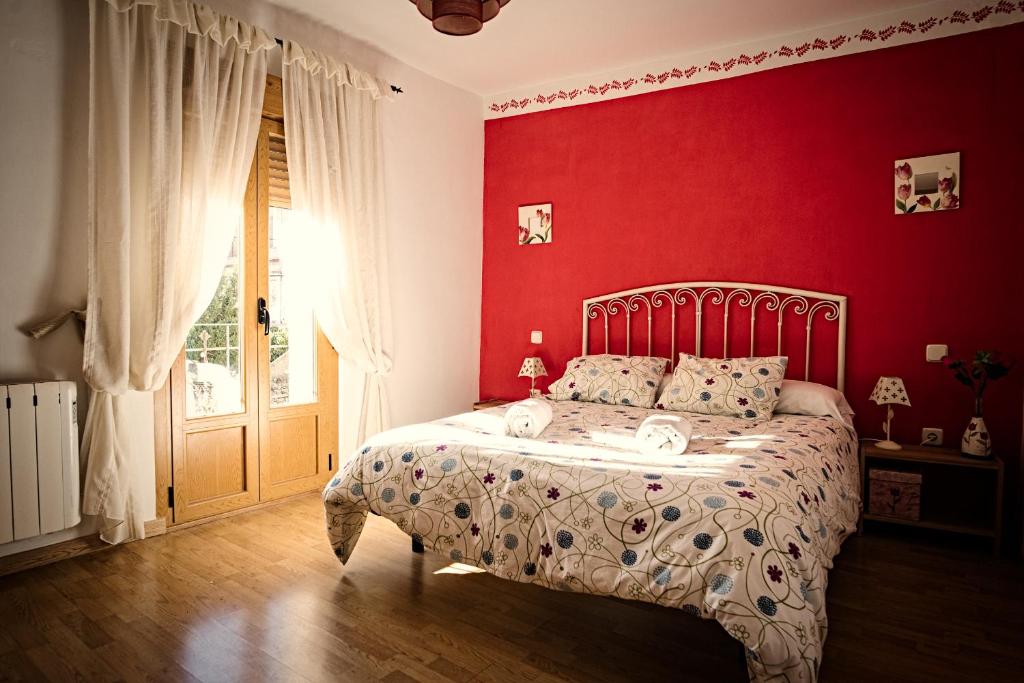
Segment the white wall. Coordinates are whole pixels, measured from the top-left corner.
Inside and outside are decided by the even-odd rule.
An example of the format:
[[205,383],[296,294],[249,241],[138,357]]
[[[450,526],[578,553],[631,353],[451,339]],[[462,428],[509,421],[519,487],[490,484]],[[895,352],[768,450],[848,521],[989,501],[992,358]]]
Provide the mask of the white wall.
[[[431,77],[364,44],[302,16],[259,1],[207,0],[206,4],[371,71],[402,87],[405,93],[385,105],[383,122],[394,335],[394,373],[390,380],[392,421],[398,425],[465,411],[477,397],[481,294],[483,135],[480,98]],[[0,93],[0,148],[5,154],[0,173],[0,381],[58,378],[78,380],[80,397],[87,394],[81,378],[81,344],[72,325],[39,342],[28,339],[18,329],[50,312],[84,304],[86,285],[86,153],[88,73],[88,4],[82,0],[0,0]],[[152,410],[144,400],[139,411],[137,442],[152,481]],[[84,526],[76,531],[0,546],[0,556],[93,531]],[[351,435],[355,409],[342,404],[342,440]]]
[[[81,341],[72,323],[37,342],[23,335],[20,328],[52,312],[84,306],[86,285],[86,150],[88,90],[88,4],[74,0],[0,1],[0,118],[0,148],[5,156],[0,164],[0,370],[0,382],[48,379],[77,380],[82,425],[88,397],[81,371]],[[93,531],[82,524],[76,529],[0,546],[0,555],[11,554]]]

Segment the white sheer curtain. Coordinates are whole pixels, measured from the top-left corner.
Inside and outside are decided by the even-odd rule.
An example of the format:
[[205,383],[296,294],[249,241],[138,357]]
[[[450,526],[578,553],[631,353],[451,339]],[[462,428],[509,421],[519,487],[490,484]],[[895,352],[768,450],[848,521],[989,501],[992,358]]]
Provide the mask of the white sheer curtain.
[[149,392],[161,387],[192,323],[212,299],[237,224],[259,129],[269,50],[275,46],[274,39],[263,31],[186,0],[90,0],[89,285],[84,357],[84,375],[93,389],[82,448],[87,465],[82,511],[101,518],[101,538],[112,543],[142,537],[145,512],[138,509],[137,459],[130,450],[130,392]]
[[[304,274],[320,326],[348,366],[363,375],[357,434],[341,436],[345,449],[390,426],[385,378],[391,371],[391,360],[387,352],[391,338],[385,235],[380,119],[380,101],[389,91],[386,83],[324,55],[285,40],[283,62],[284,118],[292,208],[297,214],[296,228],[284,241],[284,258],[297,266],[290,270]],[[352,403],[354,397],[342,395],[342,406]]]

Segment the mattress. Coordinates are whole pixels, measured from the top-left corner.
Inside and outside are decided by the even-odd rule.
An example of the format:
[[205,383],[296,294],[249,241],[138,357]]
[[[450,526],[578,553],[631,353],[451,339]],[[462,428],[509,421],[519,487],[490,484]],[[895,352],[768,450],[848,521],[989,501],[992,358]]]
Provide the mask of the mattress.
[[833,417],[779,415],[761,422],[725,417],[687,415],[695,432],[686,454],[650,456],[636,451],[631,434],[652,410],[578,402],[554,403],[554,420],[536,441],[503,437],[503,407],[387,431],[370,439],[329,483],[323,492],[329,540],[341,563],[350,561],[368,512],[381,515],[432,550],[458,562],[477,566],[504,579],[558,589],[649,602],[717,621],[744,646],[751,680],[816,681],[827,630],[825,595],[829,570],[843,540],[855,529],[861,504],[855,434]]

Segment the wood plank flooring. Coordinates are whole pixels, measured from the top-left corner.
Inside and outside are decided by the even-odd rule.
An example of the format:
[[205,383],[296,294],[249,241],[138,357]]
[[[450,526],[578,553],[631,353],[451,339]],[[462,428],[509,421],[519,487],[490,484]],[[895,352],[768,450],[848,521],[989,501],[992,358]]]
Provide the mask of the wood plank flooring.
[[[311,494],[276,506],[0,579],[0,680],[173,681],[537,681],[745,681],[741,649],[717,626],[665,608],[558,592],[507,582],[485,574],[434,574],[449,564],[438,555],[412,555],[408,538],[388,522],[371,516],[350,566],[341,568],[326,545],[319,498]],[[848,540],[838,558],[828,595],[831,624],[821,681],[1014,681],[1024,665],[1024,576],[1020,562],[993,561],[984,548],[964,548],[954,541],[938,546],[870,535]]]

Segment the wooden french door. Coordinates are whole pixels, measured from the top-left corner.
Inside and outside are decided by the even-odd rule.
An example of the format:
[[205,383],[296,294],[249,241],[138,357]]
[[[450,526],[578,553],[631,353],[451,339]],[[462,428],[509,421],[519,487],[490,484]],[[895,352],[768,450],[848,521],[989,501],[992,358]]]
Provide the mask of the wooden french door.
[[168,509],[173,512],[172,523],[187,522],[322,487],[330,476],[338,441],[338,357],[315,322],[309,298],[302,289],[302,274],[287,258],[287,245],[293,231],[283,123],[264,117],[245,197],[245,210],[215,298],[190,331],[185,347],[172,368],[169,385],[171,469]]
[[259,337],[260,433],[266,436],[267,451],[260,467],[260,499],[266,501],[322,487],[330,477],[338,441],[338,357],[316,323],[310,299],[295,279],[302,275],[287,261],[284,246],[292,229],[284,128],[281,122],[264,119],[256,157],[263,172],[258,174],[257,240],[265,257],[260,257],[262,297],[270,302],[269,317],[262,330],[272,332]]

